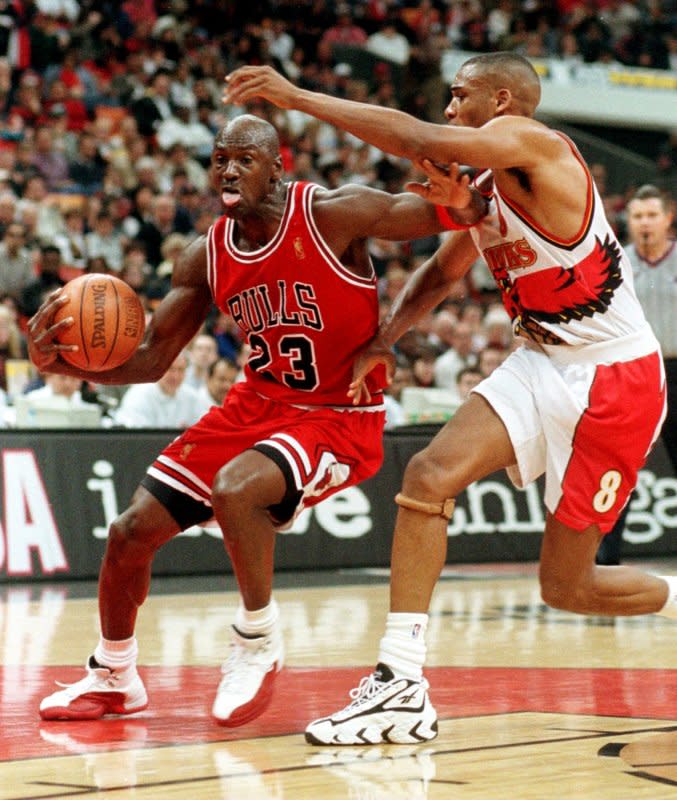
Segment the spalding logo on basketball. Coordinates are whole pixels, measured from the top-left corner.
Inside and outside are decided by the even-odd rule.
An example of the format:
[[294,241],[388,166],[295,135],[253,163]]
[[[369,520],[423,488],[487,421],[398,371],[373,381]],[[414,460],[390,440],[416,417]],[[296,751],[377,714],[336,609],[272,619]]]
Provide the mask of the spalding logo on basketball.
[[60,343],[78,345],[78,350],[74,352],[61,352],[61,357],[74,366],[89,371],[103,371],[118,367],[131,357],[138,347],[143,337],[145,329],[144,309],[139,298],[129,285],[114,275],[96,273],[83,275],[67,283],[63,290],[69,299],[55,314],[55,323],[66,317],[73,317],[73,325],[61,333],[58,338]]

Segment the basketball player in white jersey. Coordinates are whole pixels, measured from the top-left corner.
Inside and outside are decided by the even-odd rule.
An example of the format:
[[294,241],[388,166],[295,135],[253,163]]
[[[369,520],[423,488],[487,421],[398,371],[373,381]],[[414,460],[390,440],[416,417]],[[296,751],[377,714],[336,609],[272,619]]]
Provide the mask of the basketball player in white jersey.
[[[519,487],[544,474],[547,513],[539,575],[543,599],[553,607],[586,614],[631,615],[658,612],[677,618],[677,578],[651,576],[629,566],[595,566],[596,549],[624,506],[665,416],[665,382],[660,347],[634,293],[630,265],[609,224],[587,167],[571,140],[533,119],[540,97],[540,80],[527,59],[509,52],[476,56],[463,64],[452,85],[446,126],[422,122],[397,110],[357,103],[296,88],[268,67],[241,67],[228,77],[223,101],[240,103],[259,95],[284,108],[294,108],[327,121],[394,155],[439,165],[456,161],[482,171],[476,181],[489,202],[488,214],[473,227],[451,235],[436,254],[412,276],[381,325],[377,337],[357,360],[351,392],[355,403],[362,401],[367,373],[378,364],[393,365],[391,347],[420,317],[444,299],[453,283],[463,276],[480,252],[491,269],[522,345],[476,388],[449,423],[409,462],[402,486],[392,552],[391,604],[375,672],[364,678],[345,709],[309,724],[305,738],[315,744],[352,744],[423,741],[435,737],[438,726],[423,674],[428,603],[446,557],[447,524],[457,495],[471,483],[503,467]],[[429,189],[424,183],[416,190],[424,196]]]

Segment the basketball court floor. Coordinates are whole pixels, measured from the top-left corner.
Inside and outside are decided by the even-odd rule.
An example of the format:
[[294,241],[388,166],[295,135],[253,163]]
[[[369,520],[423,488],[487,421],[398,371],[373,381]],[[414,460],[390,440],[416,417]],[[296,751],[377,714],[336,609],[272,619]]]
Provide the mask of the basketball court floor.
[[[157,579],[139,620],[140,668],[150,695],[150,707],[136,715],[93,722],[41,722],[37,710],[41,696],[54,690],[54,681],[75,682],[99,635],[94,584],[7,585],[0,588],[0,800],[106,797],[112,799],[330,800],[431,799],[480,800],[627,800],[677,798],[677,630],[675,623],[655,616],[619,619],[585,618],[549,609],[541,603],[533,563],[448,567],[434,595],[428,638],[431,696],[440,717],[439,738],[418,746],[322,748],[307,745],[302,734],[307,721],[347,704],[349,691],[373,666],[387,608],[387,574],[367,571],[278,575],[276,594],[282,614],[288,659],[270,708],[257,720],[234,731],[216,726],[209,713],[237,601],[232,578]],[[641,564],[654,572],[677,572],[677,562]]]

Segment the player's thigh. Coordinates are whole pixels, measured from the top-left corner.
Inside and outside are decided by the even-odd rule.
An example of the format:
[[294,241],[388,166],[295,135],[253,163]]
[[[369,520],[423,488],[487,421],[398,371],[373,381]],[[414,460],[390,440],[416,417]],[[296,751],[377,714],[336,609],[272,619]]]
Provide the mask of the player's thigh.
[[435,473],[435,480],[448,496],[456,495],[474,481],[514,463],[515,456],[510,438],[504,424],[488,402],[480,394],[472,393],[451,419],[436,435],[425,449],[413,460],[407,478],[416,480],[414,474],[418,469]]
[[227,498],[234,502],[242,502],[254,507],[264,508],[281,502],[287,491],[287,483],[281,467],[267,456],[255,449],[249,449],[233,458],[217,472],[212,488],[212,502],[217,503],[219,498]]

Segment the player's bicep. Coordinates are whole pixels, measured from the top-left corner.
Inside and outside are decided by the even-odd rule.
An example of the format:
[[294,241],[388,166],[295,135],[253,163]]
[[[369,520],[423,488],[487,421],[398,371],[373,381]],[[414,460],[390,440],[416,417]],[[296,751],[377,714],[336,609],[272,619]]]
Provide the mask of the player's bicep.
[[398,241],[405,241],[436,233],[442,229],[433,205],[411,193],[402,193],[394,195],[374,188],[350,184],[332,192],[318,193],[314,210],[317,222],[325,223],[328,230],[338,227],[350,238],[363,239],[369,237],[380,238]]
[[373,213],[370,222],[370,230],[365,235],[388,240],[405,241],[432,235],[441,231],[442,227],[436,213],[435,206],[412,193],[406,192],[395,195],[388,195],[386,202],[382,203],[381,207]]

